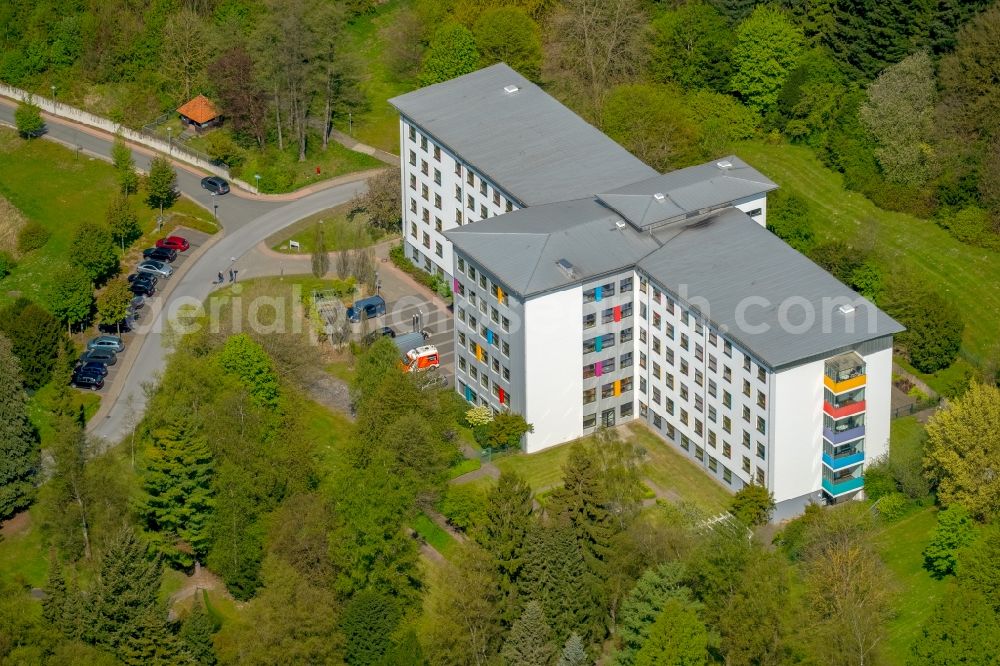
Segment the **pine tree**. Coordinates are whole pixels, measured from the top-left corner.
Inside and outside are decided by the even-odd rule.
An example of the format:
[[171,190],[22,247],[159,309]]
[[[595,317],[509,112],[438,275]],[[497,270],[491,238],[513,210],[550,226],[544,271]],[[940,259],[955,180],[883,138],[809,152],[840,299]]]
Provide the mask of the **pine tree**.
[[172,632],[166,621],[166,612],[157,606],[150,606],[140,613],[128,632],[123,634],[121,643],[118,647],[117,654],[123,663],[129,666],[175,666],[181,663],[190,663],[191,657],[182,641]]
[[574,631],[569,637],[566,642],[561,653],[557,666],[588,666],[591,662],[588,656],[582,638]]
[[199,590],[195,595],[191,611],[182,624],[179,635],[187,650],[197,664],[204,666],[212,666],[217,663],[212,636],[215,632],[215,626],[205,609],[200,597],[204,593]]
[[547,623],[541,605],[536,601],[531,601],[526,606],[520,617],[513,625],[501,653],[505,666],[536,666],[548,664],[554,655],[551,627]]
[[48,581],[45,590],[45,596],[42,601],[42,617],[52,626],[62,630],[61,624],[67,600],[67,588],[62,566],[54,552],[50,557],[50,564]]
[[131,651],[142,652],[136,638],[157,629],[155,619],[150,616],[160,612],[158,599],[162,570],[159,558],[150,560],[147,555],[147,549],[130,527],[123,527],[109,547],[101,563],[98,581],[90,596],[91,600],[89,638],[95,643],[117,649],[128,641],[132,642]]
[[171,419],[169,423],[151,433],[151,440],[146,453],[147,462],[143,485],[146,496],[141,512],[149,529],[158,533],[157,539],[164,554],[170,561],[184,568],[193,566],[195,559],[202,557],[208,552],[210,538],[208,527],[214,504],[211,487],[214,467],[211,453],[206,440],[186,419]]
[[575,627],[582,631],[587,638],[602,638],[601,622],[596,615],[602,611],[592,602],[592,588],[584,560],[572,528],[565,526],[546,527],[538,525],[528,533],[524,557],[525,563],[518,583],[521,598],[537,600],[541,603],[550,625],[555,628],[558,640],[562,640],[567,632]]
[[489,493],[483,522],[474,532],[474,538],[488,553],[492,554],[500,579],[504,600],[502,607],[502,614],[505,624],[509,625],[516,617],[516,594],[518,582],[524,562],[525,541],[532,522],[532,493],[527,483],[518,474],[502,474],[498,483]]
[[0,520],[4,520],[30,504],[35,494],[34,479],[40,464],[40,452],[38,439],[27,413],[28,403],[21,377],[20,365],[17,358],[12,352],[10,341],[0,334]]
[[618,614],[617,635],[620,646],[614,661],[615,666],[630,666],[635,663],[635,655],[649,636],[651,627],[669,598],[691,599],[690,590],[681,584],[684,575],[683,564],[669,563],[646,571],[632,589],[622,604]]
[[563,472],[563,487],[553,494],[553,511],[572,526],[582,550],[588,569],[596,576],[603,578],[605,562],[610,551],[612,538],[615,532],[615,522],[608,507],[609,503],[591,453],[585,446],[577,445],[571,451]]
[[708,659],[708,634],[704,624],[698,616],[698,606],[693,602],[674,598],[668,599],[650,630],[650,636],[636,655],[635,666],[704,666]]
[[399,611],[395,601],[377,591],[369,589],[356,594],[350,601],[345,608],[341,624],[346,640],[345,661],[349,664],[365,665],[377,663],[391,645],[391,635],[399,621]]

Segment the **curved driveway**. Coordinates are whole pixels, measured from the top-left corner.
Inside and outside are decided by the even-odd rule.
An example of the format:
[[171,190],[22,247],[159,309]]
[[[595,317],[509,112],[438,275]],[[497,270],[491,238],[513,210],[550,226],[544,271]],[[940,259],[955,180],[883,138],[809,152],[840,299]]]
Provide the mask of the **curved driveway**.
[[[269,236],[298,220],[347,201],[365,188],[367,173],[356,174],[353,178],[341,178],[342,184],[325,186],[291,200],[280,201],[234,192],[222,197],[212,197],[199,185],[203,174],[177,162],[178,187],[181,192],[209,210],[216,204],[223,237],[211,239],[204,251],[180,269],[166,298],[159,295],[150,300],[150,310],[122,360],[123,365],[131,364],[123,375],[116,378],[117,396],[110,390],[98,412],[87,426],[92,436],[105,440],[104,445],[114,444],[125,436],[141,417],[146,401],[143,385],[155,384],[166,363],[171,336],[164,336],[168,314],[184,303],[203,303],[213,289],[218,271],[229,267],[233,257],[241,278],[255,275],[254,266],[241,263],[241,258]],[[113,141],[106,135],[46,115],[47,137],[96,156],[108,159]],[[133,146],[133,154],[138,168],[148,170],[151,154],[148,150]],[[13,107],[0,102],[0,122],[13,124]]]

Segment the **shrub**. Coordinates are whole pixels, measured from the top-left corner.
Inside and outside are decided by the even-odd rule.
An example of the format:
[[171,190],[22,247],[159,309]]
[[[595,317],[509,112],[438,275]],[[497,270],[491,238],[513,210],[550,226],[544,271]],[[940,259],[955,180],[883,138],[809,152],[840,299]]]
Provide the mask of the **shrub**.
[[960,347],[964,323],[959,312],[953,303],[947,300],[929,286],[912,275],[895,275],[885,283],[885,295],[879,305],[888,313],[908,329],[896,337],[897,344],[906,351],[913,366],[925,373],[931,373],[949,366],[956,358]]
[[35,250],[42,248],[49,240],[51,233],[47,228],[38,222],[34,221],[30,221],[18,232],[18,251],[23,254]]
[[938,216],[936,220],[939,226],[949,231],[951,235],[961,242],[981,247],[993,249],[1000,249],[1000,237],[997,233],[989,212],[975,205],[960,208],[957,212],[949,211]]
[[465,531],[472,527],[484,512],[486,503],[486,496],[484,492],[475,486],[465,485],[449,485],[439,504],[439,508],[442,514],[447,518],[449,523],[461,530]]
[[876,501],[897,491],[896,481],[892,473],[888,460],[883,457],[867,467],[865,471],[865,478],[864,487],[866,496],[870,499]]
[[956,555],[959,550],[973,541],[975,536],[974,525],[968,512],[960,505],[956,505],[938,512],[937,525],[931,540],[923,551],[924,561],[924,568],[928,570],[932,576],[939,579],[955,572],[957,561]]
[[488,406],[484,405],[479,405],[468,410],[465,414],[465,421],[473,428],[486,425],[493,420],[492,412]]
[[277,164],[266,167],[261,170],[260,191],[268,193],[276,193],[285,192],[291,190],[295,179],[295,173],[293,169],[284,165]]
[[13,257],[8,252],[0,251],[0,279],[2,279],[11,273],[16,266],[16,263]]
[[751,484],[744,487],[734,495],[729,511],[739,520],[746,525],[752,527],[766,524],[770,519],[776,506],[774,497],[766,487],[755,484]]
[[906,511],[911,501],[904,495],[898,492],[892,492],[883,496],[877,504],[876,509],[880,517],[887,522],[892,522],[899,519]]

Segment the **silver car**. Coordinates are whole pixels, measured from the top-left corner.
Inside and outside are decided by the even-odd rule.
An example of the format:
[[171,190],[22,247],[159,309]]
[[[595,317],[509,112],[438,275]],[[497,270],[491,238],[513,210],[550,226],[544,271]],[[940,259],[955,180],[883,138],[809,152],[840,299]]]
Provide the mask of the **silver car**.
[[163,262],[152,260],[144,260],[137,265],[137,272],[149,274],[159,278],[169,278],[173,272],[173,268]]

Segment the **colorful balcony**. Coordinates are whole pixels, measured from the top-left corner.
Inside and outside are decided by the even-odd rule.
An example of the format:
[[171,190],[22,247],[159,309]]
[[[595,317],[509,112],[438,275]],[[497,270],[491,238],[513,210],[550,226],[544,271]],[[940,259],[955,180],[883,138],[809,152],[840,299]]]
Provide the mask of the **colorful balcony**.
[[864,386],[866,383],[866,375],[862,374],[840,381],[836,381],[828,375],[824,375],[824,383],[825,387],[835,394],[844,392]]
[[864,451],[859,451],[847,455],[835,456],[825,453],[822,456],[823,464],[832,470],[841,470],[864,462]]
[[825,492],[834,497],[850,492],[858,490],[862,488],[864,484],[864,477],[849,477],[837,482],[827,478],[822,478],[822,487]]
[[823,432],[824,439],[833,444],[842,444],[858,438],[863,437],[865,433],[865,429],[863,424],[857,426],[838,431],[825,426]]
[[866,402],[862,400],[843,404],[839,406],[835,406],[824,400],[824,413],[833,418],[838,419],[862,413],[866,408]]

